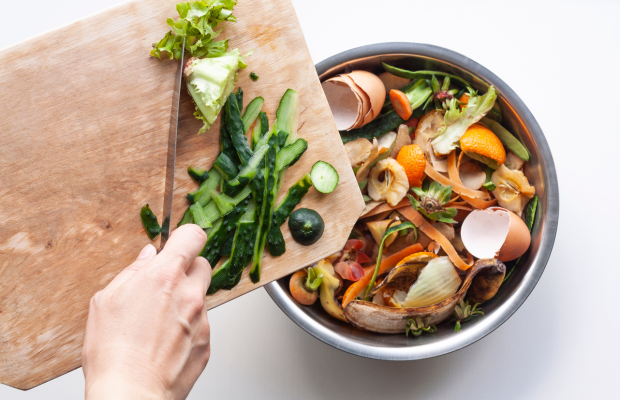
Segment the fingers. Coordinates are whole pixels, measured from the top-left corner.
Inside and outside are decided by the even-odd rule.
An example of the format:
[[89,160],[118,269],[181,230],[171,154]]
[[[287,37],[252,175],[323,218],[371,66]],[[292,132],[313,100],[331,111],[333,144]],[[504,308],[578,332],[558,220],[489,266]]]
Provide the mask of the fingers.
[[210,284],[212,271],[211,267],[206,259],[202,257],[197,257],[192,263],[186,273],[187,276],[192,283],[198,285],[202,290],[202,295],[206,295],[206,292]]
[[144,267],[156,256],[157,252],[155,247],[151,244],[147,244],[142,250],[135,261],[118,274],[108,285],[106,288],[108,290],[114,290],[133,277],[138,271]]
[[174,269],[186,272],[192,263],[202,250],[206,242],[207,238],[206,234],[201,228],[194,224],[187,224],[180,227],[174,231],[164,248],[153,262],[153,268],[163,268]]

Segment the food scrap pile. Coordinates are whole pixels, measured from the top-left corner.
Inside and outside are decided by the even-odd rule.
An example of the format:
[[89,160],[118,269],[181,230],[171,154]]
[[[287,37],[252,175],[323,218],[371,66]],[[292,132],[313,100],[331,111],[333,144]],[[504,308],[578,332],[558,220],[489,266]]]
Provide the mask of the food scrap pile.
[[[281,256],[287,250],[280,227],[288,220],[293,239],[303,245],[311,245],[318,241],[323,233],[324,225],[322,218],[316,211],[303,208],[294,211],[312,186],[324,193],[329,193],[336,188],[339,178],[334,168],[326,162],[317,161],[309,174],[305,175],[289,188],[287,194],[279,205],[275,202],[288,168],[300,159],[308,147],[308,141],[298,136],[299,103],[301,98],[295,90],[288,89],[282,97],[271,127],[266,113],[261,110],[265,99],[259,96],[250,101],[243,112],[243,93],[241,89],[234,91],[239,70],[247,67],[238,49],[228,50],[228,40],[212,41],[221,31],[215,30],[222,21],[237,21],[231,12],[236,1],[207,0],[181,3],[176,6],[181,18],[176,22],[169,18],[168,23],[172,28],[160,42],[154,44],[151,55],[159,58],[167,54],[171,58],[181,59],[182,43],[185,38],[185,49],[191,57],[184,66],[183,74],[196,108],[194,116],[205,123],[198,133],[206,132],[221,113],[220,142],[220,153],[209,169],[189,165],[188,173],[200,187],[186,195],[190,204],[178,226],[190,223],[198,224],[207,234],[208,239],[200,255],[209,261],[214,270],[207,294],[213,294],[222,289],[231,289],[239,283],[244,269],[250,264],[250,278],[255,284],[260,280],[263,251],[266,246],[272,256]],[[141,211],[142,224],[149,238],[154,239],[161,231],[157,218],[146,204]],[[257,80],[258,76],[251,72],[250,79]]]
[[530,155],[523,144],[503,126],[495,89],[492,85],[483,93],[479,93],[460,77],[438,71],[409,71],[382,63],[384,71],[378,75],[365,71],[353,71],[330,78],[322,84],[366,205],[343,250],[295,274],[290,279],[290,294],[302,305],[312,305],[319,299],[324,310],[333,317],[362,329],[380,333],[403,333],[417,335],[436,332],[438,323],[451,319],[459,331],[463,322],[483,314],[480,305],[494,296],[530,245],[532,228],[538,202],[534,188],[523,171]]

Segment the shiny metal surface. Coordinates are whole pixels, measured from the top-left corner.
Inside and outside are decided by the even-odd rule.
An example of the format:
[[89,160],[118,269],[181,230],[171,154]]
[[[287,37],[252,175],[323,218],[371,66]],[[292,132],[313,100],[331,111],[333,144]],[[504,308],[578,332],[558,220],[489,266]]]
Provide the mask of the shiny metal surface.
[[171,109],[167,156],[165,185],[164,198],[164,206],[160,248],[163,248],[170,235],[170,221],[172,213],[174,182],[174,175],[176,156],[178,117],[179,111],[180,97],[183,81],[183,74],[185,50],[185,38],[183,38],[181,57],[178,61],[177,70],[175,76],[172,104]]
[[383,335],[362,331],[328,316],[318,303],[311,307],[301,306],[289,295],[287,276],[266,286],[266,290],[279,307],[302,328],[320,340],[338,349],[364,357],[387,360],[413,360],[433,357],[453,352],[479,340],[493,331],[509,318],[525,301],[536,285],[543,272],[551,254],[556,234],[559,214],[559,195],[557,178],[553,159],[544,134],[532,114],[512,89],[493,73],[467,57],[440,47],[423,44],[401,42],[375,44],[352,49],[329,58],[316,65],[317,73],[322,81],[336,74],[353,69],[363,69],[381,73],[380,61],[389,61],[400,67],[412,69],[439,70],[455,74],[469,80],[476,89],[485,89],[491,84],[497,88],[498,100],[504,116],[503,125],[520,138],[531,154],[531,158],[524,171],[530,182],[535,186],[540,202],[532,233],[532,243],[514,274],[500,289],[496,296],[484,304],[485,316],[465,323],[459,333],[453,331],[453,325],[440,324],[437,334],[408,337],[404,335]]

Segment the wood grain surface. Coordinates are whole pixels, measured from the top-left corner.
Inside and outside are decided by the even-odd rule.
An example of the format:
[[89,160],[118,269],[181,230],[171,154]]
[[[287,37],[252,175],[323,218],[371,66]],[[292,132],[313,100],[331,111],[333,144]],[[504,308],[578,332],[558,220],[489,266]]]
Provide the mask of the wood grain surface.
[[[161,221],[168,131],[175,62],[157,60],[148,56],[151,45],[167,31],[166,18],[175,15],[174,0],[157,0],[149,2],[130,2],[0,52],[0,108],[4,111],[0,119],[0,312],[0,382],[21,389],[31,388],[80,366],[83,335],[90,298],[135,258],[142,247],[149,242],[139,220],[139,207],[148,202]],[[340,186],[327,196],[312,189],[300,205],[318,210],[326,222],[325,234],[318,243],[308,248],[292,242],[287,226],[282,227],[288,251],[278,259],[265,256],[261,283],[253,285],[245,275],[233,291],[223,291],[207,299],[210,309],[339,250],[364,206],[323,94],[290,0],[245,1],[235,7],[236,24],[227,24],[221,37],[230,38],[231,49],[238,46],[243,53],[254,48],[246,70],[240,72],[239,84],[245,92],[244,105],[259,94],[265,98],[264,110],[272,123],[279,100],[288,87],[301,93],[300,135],[309,141],[309,150],[287,174],[280,196],[319,159],[330,162],[340,173]],[[188,95],[183,93],[177,156],[173,223],[178,222],[187,205],[185,194],[196,186],[186,174],[188,164],[210,166],[218,153],[219,122],[206,134],[196,135],[201,124],[192,117],[193,106]],[[253,83],[247,75],[253,71],[261,78]]]

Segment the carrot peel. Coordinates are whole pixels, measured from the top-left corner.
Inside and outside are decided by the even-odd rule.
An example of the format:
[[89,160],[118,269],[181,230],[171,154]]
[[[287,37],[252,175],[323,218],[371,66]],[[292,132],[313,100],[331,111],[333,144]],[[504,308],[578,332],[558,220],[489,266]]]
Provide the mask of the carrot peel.
[[464,261],[461,258],[448,239],[429,223],[424,218],[421,214],[412,207],[403,207],[403,208],[396,210],[411,222],[431,239],[437,242],[441,246],[455,266],[462,270],[466,270],[472,267],[469,265]]
[[[402,250],[383,259],[379,267],[378,275],[385,273],[392,269],[400,261],[409,255],[423,251],[423,248],[418,242]],[[342,307],[345,308],[347,304],[356,299],[356,298],[366,286],[368,286],[371,280],[376,266],[372,266],[365,268],[365,275],[358,281],[352,284],[346,291],[342,301]]]

